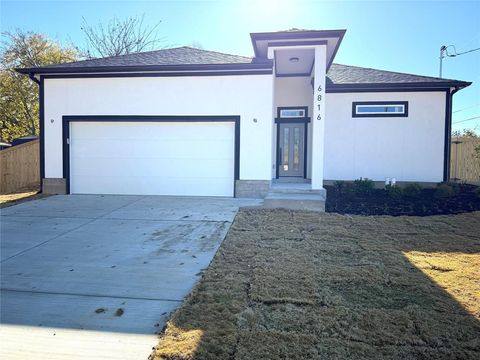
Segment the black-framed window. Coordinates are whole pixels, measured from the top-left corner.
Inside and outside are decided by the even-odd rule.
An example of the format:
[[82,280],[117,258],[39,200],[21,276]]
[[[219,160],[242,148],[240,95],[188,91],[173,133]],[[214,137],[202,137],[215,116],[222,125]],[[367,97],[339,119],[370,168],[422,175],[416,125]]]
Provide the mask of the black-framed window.
[[408,101],[370,101],[368,102],[352,102],[352,117],[408,117]]
[[299,106],[295,107],[291,106],[293,107],[278,107],[277,110],[277,118],[282,119],[292,119],[307,118],[308,116],[308,107],[303,106]]

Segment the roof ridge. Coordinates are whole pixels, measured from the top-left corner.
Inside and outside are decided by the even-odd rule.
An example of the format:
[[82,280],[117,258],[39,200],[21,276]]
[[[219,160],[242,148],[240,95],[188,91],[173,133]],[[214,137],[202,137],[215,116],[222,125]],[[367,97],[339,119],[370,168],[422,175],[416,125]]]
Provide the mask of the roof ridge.
[[208,50],[196,48],[189,46],[176,46],[178,47],[167,48],[163,48],[154,50],[137,52],[133,53],[117,55],[113,55],[105,57],[102,57],[87,59],[78,60],[65,63],[45,65],[48,66],[62,65],[81,62],[84,63],[93,61],[109,59],[116,58],[122,58],[127,56],[131,56],[147,54],[155,53],[168,50],[185,49],[191,49],[201,51],[203,52],[216,53],[229,56],[235,56],[242,57],[251,60],[254,58],[241,55],[230,54],[217,51]]
[[103,57],[94,58],[78,60],[65,63],[53,64],[48,65],[46,66],[57,65],[63,65],[72,63],[83,62],[87,62],[106,59],[116,58],[135,55],[152,53],[164,50],[170,50],[184,48],[184,46],[180,47],[168,48],[164,48],[155,50],[145,51],[126,54],[114,55]]
[[213,50],[209,50],[201,49],[189,46],[184,46],[181,48],[186,48],[198,50],[206,52],[214,53],[231,56],[243,57],[249,59],[253,59],[253,57],[251,57],[243,55],[231,54],[223,52]]
[[460,81],[462,80],[458,80],[446,78],[442,78],[431,76],[422,75],[410,73],[402,72],[387,70],[373,68],[369,67],[365,67],[353,65],[342,64],[336,63],[331,64],[333,65],[337,65],[349,67],[354,67],[354,68],[370,70],[379,71],[395,74],[404,75],[416,76],[426,78],[439,80],[444,81]]

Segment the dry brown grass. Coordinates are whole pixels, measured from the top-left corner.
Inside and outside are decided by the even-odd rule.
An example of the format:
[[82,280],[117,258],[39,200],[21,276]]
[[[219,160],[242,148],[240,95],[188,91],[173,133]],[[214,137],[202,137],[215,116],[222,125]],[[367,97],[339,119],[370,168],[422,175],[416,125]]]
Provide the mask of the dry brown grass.
[[480,213],[429,217],[367,217],[280,210],[240,210],[225,240],[201,281],[182,306],[171,318],[157,348],[152,355],[155,359],[371,359],[478,359],[480,354],[480,273]]
[[41,198],[45,197],[48,195],[38,193],[40,190],[38,186],[26,187],[28,188],[21,189],[13,193],[4,194],[0,194],[0,208],[3,208],[14,205],[24,202]]

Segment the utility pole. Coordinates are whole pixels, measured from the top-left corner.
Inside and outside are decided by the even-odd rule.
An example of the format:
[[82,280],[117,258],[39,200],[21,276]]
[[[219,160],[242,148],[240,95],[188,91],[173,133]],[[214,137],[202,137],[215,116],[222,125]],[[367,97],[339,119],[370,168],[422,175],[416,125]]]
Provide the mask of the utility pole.
[[444,44],[440,49],[440,55],[439,60],[440,58],[440,64],[439,77],[442,78],[442,66],[443,58],[445,57],[445,53],[447,48]]
[[[457,51],[454,45],[447,45],[449,46],[442,45],[440,49],[440,58],[439,56],[440,64],[439,77],[442,78],[442,62],[445,57],[454,57],[465,54],[474,52],[480,50],[480,48],[476,48],[466,51],[461,52],[457,52]],[[452,47],[454,52],[455,53],[451,54],[446,50],[451,47]]]

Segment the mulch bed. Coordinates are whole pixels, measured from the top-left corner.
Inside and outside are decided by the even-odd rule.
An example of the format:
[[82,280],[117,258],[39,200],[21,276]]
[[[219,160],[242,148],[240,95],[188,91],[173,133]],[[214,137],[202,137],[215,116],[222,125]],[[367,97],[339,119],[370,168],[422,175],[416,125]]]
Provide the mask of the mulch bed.
[[345,191],[339,192],[334,186],[325,186],[327,192],[326,211],[341,214],[370,215],[384,215],[399,216],[403,215],[414,216],[445,215],[462,213],[476,211],[480,211],[480,195],[476,191],[477,187],[472,185],[460,185],[457,193],[447,198],[435,198],[436,188],[422,189],[416,196],[405,196],[407,195],[393,196],[389,195],[387,191],[383,189],[373,189],[366,194],[362,194],[354,191]]

